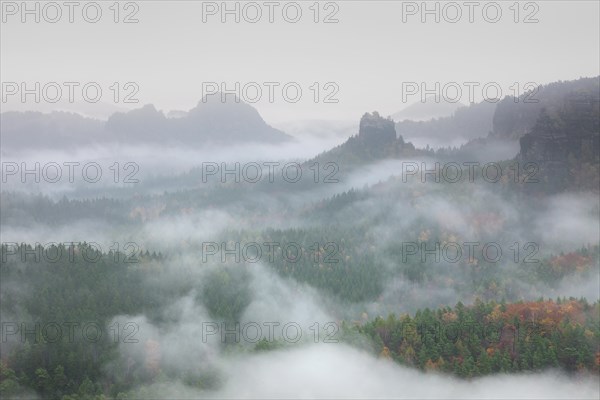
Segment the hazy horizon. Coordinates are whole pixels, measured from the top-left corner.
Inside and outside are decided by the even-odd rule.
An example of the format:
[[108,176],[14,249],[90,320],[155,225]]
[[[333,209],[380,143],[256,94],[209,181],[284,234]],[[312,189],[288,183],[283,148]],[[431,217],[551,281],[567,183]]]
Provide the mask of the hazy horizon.
[[53,2],[0,0],[0,398],[61,400],[247,398],[598,399],[600,390],[600,1],[411,2],[386,0],[215,1],[178,0]]

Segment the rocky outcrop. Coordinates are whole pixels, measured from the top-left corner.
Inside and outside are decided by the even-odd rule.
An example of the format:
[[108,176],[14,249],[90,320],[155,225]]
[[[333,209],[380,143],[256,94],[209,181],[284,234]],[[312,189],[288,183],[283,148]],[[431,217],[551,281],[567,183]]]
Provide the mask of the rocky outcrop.
[[522,160],[544,163],[559,162],[598,162],[600,131],[600,125],[599,99],[589,96],[582,96],[575,100],[571,99],[560,113],[551,116],[546,109],[542,109],[539,117],[530,132],[521,137],[520,142],[521,149],[519,156]]
[[360,121],[358,138],[361,140],[372,145],[381,145],[383,146],[393,144],[396,140],[396,133],[393,120],[382,118],[376,110],[372,114],[368,113],[364,114]]
[[598,190],[600,175],[600,94],[586,94],[577,94],[569,97],[559,112],[552,113],[543,108],[532,130],[520,138],[520,152],[517,158],[523,162],[530,162],[536,164],[541,182],[546,185],[553,191],[557,190],[572,189]]
[[394,121],[390,118],[385,118],[375,111],[372,113],[365,113],[362,117],[359,124],[359,133],[351,137],[344,143],[318,156],[314,159],[307,162],[309,164],[316,162],[334,162],[348,166],[355,166],[384,159],[399,158],[411,156],[415,155],[415,147],[409,142],[405,142],[402,136],[397,136]]

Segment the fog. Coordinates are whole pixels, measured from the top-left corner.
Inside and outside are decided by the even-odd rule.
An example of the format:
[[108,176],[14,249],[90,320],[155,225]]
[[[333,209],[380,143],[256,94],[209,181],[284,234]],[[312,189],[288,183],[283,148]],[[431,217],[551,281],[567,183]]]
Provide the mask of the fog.
[[[257,332],[244,331],[244,326],[259,324],[264,330],[257,337],[267,337],[266,322],[278,323],[272,332],[280,341],[282,333],[278,324],[297,323],[303,333],[294,346],[259,354],[244,351],[233,353],[223,350],[221,321],[215,320],[197,300],[195,291],[163,307],[162,323],[154,324],[142,315],[117,317],[110,323],[133,323],[139,326],[138,343],[119,343],[120,357],[139,364],[148,363],[147,342],[158,343],[161,364],[175,371],[217,374],[223,385],[218,391],[201,391],[180,381],[160,379],[154,384],[138,388],[137,396],[142,397],[150,393],[161,398],[452,398],[490,398],[494,399],[517,398],[596,398],[600,387],[595,377],[583,373],[577,376],[566,377],[561,371],[550,369],[541,373],[503,374],[464,381],[432,372],[423,373],[374,356],[370,350],[373,344],[363,339],[352,346],[339,342],[314,343],[314,332],[310,328],[316,323],[323,324],[336,320],[322,310],[322,297],[311,288],[282,280],[259,264],[246,267],[251,276],[249,283],[252,299],[239,321],[242,328],[235,329],[230,325],[228,334],[240,347],[250,349],[256,342]],[[220,269],[219,265],[195,266],[185,276],[200,283],[204,274]],[[420,288],[411,292],[416,295],[429,289],[427,296],[435,295],[446,303],[459,300],[450,296],[444,297],[443,289]],[[167,274],[172,278],[183,273],[182,264],[174,263]],[[397,291],[408,291],[407,287],[401,288],[394,282]],[[218,326],[216,333],[208,325]],[[157,283],[164,286],[178,282]]]
[[[365,353],[342,346],[336,347],[323,344],[282,353],[239,360],[226,364],[227,370],[232,371],[231,381],[236,383],[228,386],[220,393],[216,393],[216,397],[269,398],[328,398],[340,396],[346,398],[508,398],[572,398],[575,393],[578,398],[595,398],[599,384],[590,378],[583,378],[576,383],[562,378],[560,374],[550,373],[527,376],[504,376],[479,379],[468,383],[434,375],[425,375],[397,366],[390,362],[375,359]],[[309,379],[304,382],[298,381],[297,376],[305,376]]]
[[600,5],[596,2],[407,2],[381,1],[255,2],[165,1],[76,3],[3,1],[0,5],[0,187],[0,398],[68,400],[294,398],[555,399],[600,398]]
[[[131,389],[134,397],[187,398],[524,398],[596,398],[599,392],[597,381],[588,375],[566,376],[558,368],[534,373],[492,375],[465,381],[439,373],[425,373],[375,356],[376,345],[370,338],[357,336],[349,342],[337,339],[349,334],[339,330],[339,321],[365,321],[380,316],[410,314],[422,309],[474,303],[481,293],[458,283],[470,279],[463,260],[455,264],[444,259],[426,264],[427,280],[420,282],[406,277],[394,248],[431,237],[444,243],[499,243],[506,255],[494,265],[498,276],[510,280],[506,290],[490,298],[533,301],[541,297],[584,297],[589,301],[597,301],[600,267],[596,257],[589,272],[566,276],[555,284],[520,280],[524,264],[512,262],[511,244],[536,243],[536,258],[541,259],[595,244],[600,240],[598,198],[592,193],[557,193],[532,202],[502,194],[497,184],[483,181],[439,182],[420,174],[445,161],[434,157],[414,157],[402,160],[386,159],[358,167],[340,168],[339,183],[298,185],[240,183],[239,200],[205,206],[185,200],[177,204],[188,211],[166,212],[174,206],[168,191],[196,190],[209,197],[228,186],[222,182],[201,182],[198,172],[204,160],[239,163],[266,160],[301,163],[317,155],[321,146],[333,146],[340,138],[315,139],[308,135],[292,144],[230,147],[217,150],[149,147],[88,149],[75,152],[32,153],[8,159],[30,161],[105,160],[138,160],[141,184],[95,184],[49,183],[20,187],[15,183],[4,187],[9,194],[15,186],[25,201],[11,204],[11,214],[3,216],[2,237],[3,243],[89,242],[105,251],[132,242],[142,251],[159,251],[168,256],[158,269],[152,266],[139,285],[147,291],[162,295],[158,313],[113,316],[108,326],[136,326],[136,343],[119,343],[117,358],[102,367],[106,377],[114,376],[120,365],[136,368],[158,363],[169,374]],[[325,289],[278,274],[266,263],[236,263],[231,256],[221,263],[218,256],[205,261],[203,244],[228,241],[232,232],[250,236],[246,241],[258,241],[256,220],[262,229],[321,229],[323,223],[315,212],[322,203],[351,190],[357,191],[360,197],[331,213],[331,224],[342,229],[365,225],[364,243],[339,242],[342,254],[368,253],[385,275],[378,297],[349,303]],[[207,310],[206,281],[224,271],[243,286],[243,297],[247,302],[235,322],[250,332],[261,326],[260,339],[273,327],[273,339],[285,345],[257,354],[253,349],[260,340],[234,336],[234,352],[227,335],[221,336],[222,324],[233,324]],[[58,222],[27,216],[27,209],[35,204],[32,196],[40,193],[50,198],[50,207],[61,208],[60,198],[83,199],[109,193],[123,202],[112,220],[93,212]],[[212,376],[220,383],[217,388],[200,389],[177,376]],[[291,322],[303,335],[289,344],[280,328]],[[15,283],[9,293],[25,293],[32,289]],[[156,351],[156,361],[149,360],[148,351]],[[418,174],[409,174],[415,164],[420,169]],[[323,343],[324,338],[335,338],[335,343]],[[284,185],[275,196],[269,192]],[[315,337],[315,323],[321,331]]]
[[505,375],[477,379],[465,382],[434,374],[426,374],[398,366],[388,361],[376,359],[364,352],[341,345],[309,345],[296,349],[221,361],[219,365],[226,375],[226,384],[223,390],[207,394],[199,392],[179,382],[154,384],[147,390],[161,398],[333,398],[339,397],[360,399],[365,398],[401,398],[490,399],[534,399],[545,398],[568,399],[572,398],[593,399],[597,397],[599,383],[590,377],[581,377],[574,381],[566,378],[556,371],[521,376]]

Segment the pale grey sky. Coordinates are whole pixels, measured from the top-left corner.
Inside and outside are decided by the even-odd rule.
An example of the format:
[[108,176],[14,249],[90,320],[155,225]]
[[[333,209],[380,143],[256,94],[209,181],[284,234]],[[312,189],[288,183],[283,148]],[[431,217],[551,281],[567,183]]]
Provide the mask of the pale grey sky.
[[[420,99],[416,95],[403,104],[402,82],[426,82],[433,88],[433,83],[496,82],[501,85],[503,95],[513,93],[509,87],[516,83],[521,87],[528,82],[542,83],[598,75],[600,68],[600,10],[598,1],[521,1],[516,8],[513,1],[474,2],[473,23],[469,22],[469,9],[462,0],[446,7],[446,2],[427,1],[428,7],[440,7],[440,23],[431,15],[422,23],[419,2],[385,1],[355,1],[319,2],[319,23],[314,22],[314,1],[297,1],[303,13],[298,23],[285,22],[282,9],[286,6],[287,18],[295,18],[294,2],[276,2],[273,24],[268,22],[269,10],[264,1],[256,1],[263,15],[257,23],[244,20],[256,16],[256,7],[239,2],[241,22],[235,23],[233,14],[222,24],[220,10],[213,15],[202,14],[221,7],[221,2],[181,1],[153,1],[121,2],[119,19],[134,11],[139,23],[114,23],[113,1],[98,1],[103,13],[98,23],[88,23],[83,18],[82,9],[88,2],[82,0],[74,10],[74,23],[69,23],[68,8],[58,1],[63,15],[57,23],[49,23],[43,18],[54,19],[55,10],[40,3],[40,22],[36,23],[32,14],[24,24],[21,20],[21,2],[2,1],[0,80],[4,82],[41,82],[98,82],[103,90],[101,104],[84,104],[83,109],[95,108],[98,115],[120,107],[131,108],[136,104],[114,104],[113,93],[109,88],[113,82],[135,82],[139,87],[139,106],[150,103],[166,111],[174,109],[189,110],[201,99],[203,82],[225,82],[230,89],[239,81],[241,86],[256,81],[263,91],[261,100],[254,104],[268,122],[302,119],[358,119],[366,111],[378,110],[387,116]],[[51,109],[54,105],[43,100],[37,105],[31,95],[25,105],[19,103],[18,96],[10,96],[1,109]],[[281,88],[287,82],[297,82],[302,91],[302,98],[296,104],[284,99]],[[270,103],[265,82],[277,82],[281,85],[274,88],[274,102]],[[485,21],[495,17],[496,3],[503,12],[497,24]],[[320,102],[314,100],[314,81],[320,85]],[[456,24],[444,19],[455,18],[457,8],[464,14]],[[323,103],[323,96],[328,94],[339,103]],[[322,23],[330,13],[339,23]],[[94,18],[94,6],[88,6],[87,17]],[[481,100],[482,92],[480,87],[475,89],[476,100]],[[538,23],[523,23],[527,16],[537,19]],[[460,101],[467,102],[468,88],[463,86],[464,96]],[[254,96],[254,89],[247,85],[249,98]],[[75,89],[75,99],[81,99],[81,91]],[[517,7],[519,23],[514,22]],[[134,90],[129,86],[121,95]],[[68,98],[66,87],[62,99]],[[32,9],[36,2],[27,2]],[[232,9],[236,2],[227,2]]]

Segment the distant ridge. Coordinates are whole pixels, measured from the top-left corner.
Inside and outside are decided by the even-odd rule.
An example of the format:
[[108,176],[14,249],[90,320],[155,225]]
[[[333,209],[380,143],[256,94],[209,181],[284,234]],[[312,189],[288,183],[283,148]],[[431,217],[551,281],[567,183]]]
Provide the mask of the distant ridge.
[[113,114],[105,121],[87,118],[75,113],[53,112],[48,114],[37,112],[7,112],[1,114],[2,123],[0,132],[3,147],[18,149],[23,148],[66,148],[96,144],[116,143],[135,144],[174,144],[200,146],[208,144],[257,143],[276,144],[292,140],[291,136],[267,124],[254,107],[230,96],[223,103],[220,96],[201,99],[196,107],[186,112],[177,112],[177,118],[169,118],[151,104],[126,112],[118,112]]
[[459,102],[450,102],[444,99],[437,101],[432,96],[428,96],[424,102],[420,101],[407,106],[402,110],[391,115],[391,117],[394,121],[399,122],[406,120],[417,121],[426,121],[431,119],[451,116],[460,108],[465,107],[465,105]]

